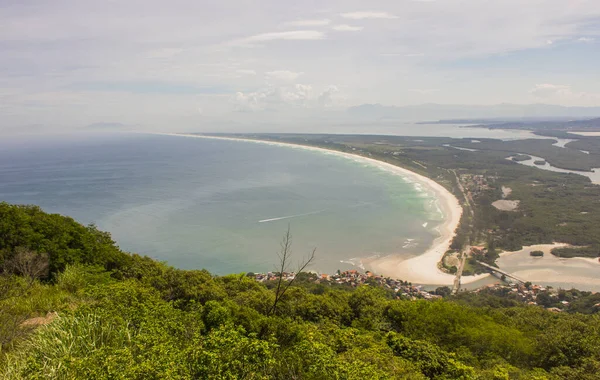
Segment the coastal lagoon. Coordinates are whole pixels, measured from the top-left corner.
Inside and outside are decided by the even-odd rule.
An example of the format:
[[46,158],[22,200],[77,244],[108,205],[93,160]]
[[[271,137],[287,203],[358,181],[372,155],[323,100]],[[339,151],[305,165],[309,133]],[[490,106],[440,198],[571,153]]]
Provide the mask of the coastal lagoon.
[[81,135],[50,138],[4,139],[0,145],[0,200],[20,204],[37,204],[47,211],[71,216],[84,223],[95,223],[100,229],[109,231],[122,249],[147,255],[184,269],[205,268],[217,274],[273,270],[281,238],[289,224],[293,237],[293,251],[297,260],[317,247],[317,260],[312,269],[328,273],[360,266],[360,258],[398,254],[409,258],[425,252],[439,234],[434,230],[444,220],[434,195],[418,184],[374,166],[319,152],[233,141],[211,140],[171,136],[135,134]]

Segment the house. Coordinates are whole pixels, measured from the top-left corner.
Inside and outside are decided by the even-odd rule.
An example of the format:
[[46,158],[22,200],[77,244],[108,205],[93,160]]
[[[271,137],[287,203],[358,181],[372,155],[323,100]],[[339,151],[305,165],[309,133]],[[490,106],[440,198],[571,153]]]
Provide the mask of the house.
[[471,246],[471,254],[474,255],[483,255],[488,250],[483,246]]

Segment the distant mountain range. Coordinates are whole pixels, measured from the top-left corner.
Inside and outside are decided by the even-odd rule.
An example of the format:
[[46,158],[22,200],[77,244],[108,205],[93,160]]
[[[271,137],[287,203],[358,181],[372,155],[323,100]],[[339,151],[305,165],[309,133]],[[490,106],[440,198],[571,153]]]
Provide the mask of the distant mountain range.
[[566,121],[576,119],[587,119],[600,117],[600,107],[569,107],[556,105],[540,104],[521,105],[517,104],[482,105],[455,105],[427,104],[407,106],[386,106],[379,104],[365,104],[347,108],[347,114],[351,116],[356,120],[383,121],[391,121],[395,120],[408,121],[443,120],[447,123],[454,121],[458,124],[490,124],[512,122],[527,122],[547,120],[560,121]]

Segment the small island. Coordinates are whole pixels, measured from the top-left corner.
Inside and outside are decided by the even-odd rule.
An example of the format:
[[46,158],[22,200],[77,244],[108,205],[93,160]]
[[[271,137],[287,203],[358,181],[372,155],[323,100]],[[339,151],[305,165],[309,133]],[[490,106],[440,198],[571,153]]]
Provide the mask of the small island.
[[532,159],[532,157],[524,154],[517,154],[511,158],[512,160],[513,161],[518,162],[527,161]]
[[544,252],[540,250],[535,250],[530,252],[530,256],[535,257],[542,257],[544,256]]
[[540,166],[546,165],[546,161],[544,160],[536,160],[535,159],[534,164]]

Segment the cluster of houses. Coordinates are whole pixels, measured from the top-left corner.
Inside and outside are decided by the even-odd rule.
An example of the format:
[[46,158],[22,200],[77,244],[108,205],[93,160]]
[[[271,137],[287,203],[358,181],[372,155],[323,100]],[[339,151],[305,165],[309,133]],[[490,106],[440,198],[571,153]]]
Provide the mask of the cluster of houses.
[[535,301],[539,293],[543,292],[547,292],[549,289],[543,286],[538,285],[534,285],[526,286],[520,283],[510,284],[511,285],[503,284],[491,284],[474,290],[475,293],[486,291],[490,291],[497,294],[508,295],[514,295],[518,299],[531,304],[536,304]]
[[[498,295],[507,296],[513,299],[521,301],[530,305],[537,305],[545,307],[548,310],[554,312],[561,312],[569,306],[570,302],[566,300],[560,300],[558,296],[558,292],[551,288],[539,285],[527,284],[512,284],[508,285],[502,284],[492,284],[485,287],[474,290],[476,293],[484,291],[491,292]],[[545,296],[542,302],[539,297],[541,293]],[[600,303],[594,306],[600,308]],[[548,306],[549,303],[553,306]]]
[[[337,285],[351,287],[356,287],[362,285],[369,285],[378,286],[393,291],[399,298],[410,299],[430,299],[441,298],[440,295],[433,294],[423,289],[423,286],[417,286],[407,282],[377,275],[369,271],[363,273],[356,270],[348,270],[346,271],[339,271],[335,274],[331,275],[327,274],[319,274],[312,272],[305,277],[307,281],[317,284]],[[260,282],[275,281],[279,279],[279,273],[273,272],[253,274],[255,280]],[[287,281],[294,279],[296,274],[292,272],[283,272],[283,279]]]
[[[355,287],[363,285],[377,286],[394,292],[397,298],[410,300],[423,299],[429,300],[442,298],[442,295],[424,290],[422,286],[417,286],[407,282],[377,275],[368,271],[363,273],[356,270],[339,271],[334,275],[324,274],[318,274],[314,272],[303,273],[302,280],[317,284],[322,284]],[[557,291],[549,287],[527,283],[527,284],[517,283],[513,284],[492,284],[473,290],[473,293],[486,292],[516,300],[531,305],[537,305],[545,307],[548,311],[561,312],[569,307],[569,301],[559,299]],[[249,274],[258,282],[278,281],[280,273],[272,272],[265,273]],[[296,277],[295,272],[283,272],[283,280],[290,281]],[[593,306],[600,311],[600,303]],[[451,293],[449,288],[447,294]]]
[[480,195],[484,192],[490,189],[489,181],[493,181],[497,177],[487,177],[483,175],[465,174],[460,174],[460,180],[467,193],[467,196],[472,200]]

